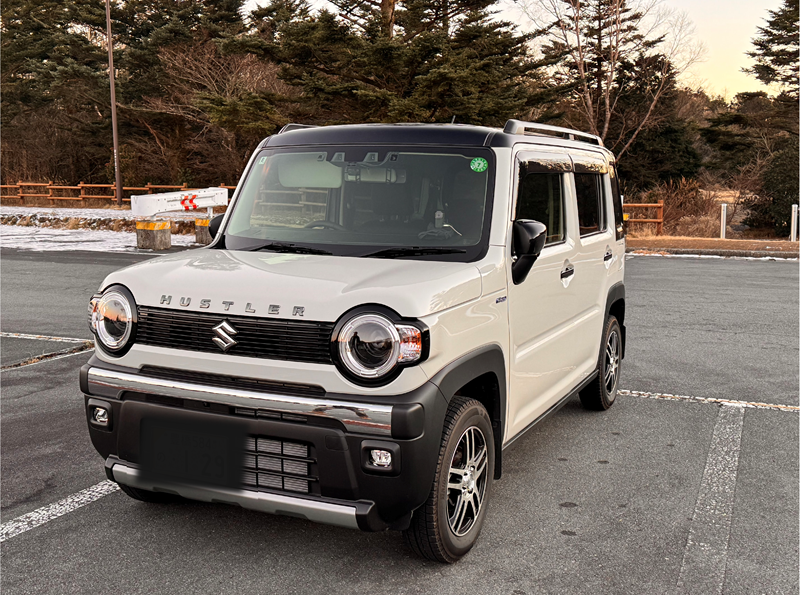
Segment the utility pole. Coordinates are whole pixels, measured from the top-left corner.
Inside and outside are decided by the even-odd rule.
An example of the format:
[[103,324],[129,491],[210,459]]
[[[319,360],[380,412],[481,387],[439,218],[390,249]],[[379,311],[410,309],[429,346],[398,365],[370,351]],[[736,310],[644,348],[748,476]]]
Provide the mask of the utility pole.
[[119,155],[117,118],[116,111],[115,84],[115,73],[113,61],[113,44],[111,27],[110,0],[105,0],[107,28],[107,37],[111,106],[114,162],[115,174],[116,197],[117,205],[122,207],[122,186]]

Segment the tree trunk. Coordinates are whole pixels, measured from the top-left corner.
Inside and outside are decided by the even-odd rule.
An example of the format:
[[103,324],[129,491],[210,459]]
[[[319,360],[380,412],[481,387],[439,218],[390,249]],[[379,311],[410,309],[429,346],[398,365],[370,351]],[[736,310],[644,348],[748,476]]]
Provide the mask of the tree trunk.
[[395,20],[395,8],[396,0],[381,0],[380,6],[381,10],[381,17],[383,33],[389,38],[393,38],[393,31]]

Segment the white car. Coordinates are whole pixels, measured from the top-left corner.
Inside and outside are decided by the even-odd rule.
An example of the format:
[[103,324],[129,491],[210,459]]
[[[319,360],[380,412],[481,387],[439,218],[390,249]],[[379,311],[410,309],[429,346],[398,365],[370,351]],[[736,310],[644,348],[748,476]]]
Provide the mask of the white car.
[[625,342],[624,229],[614,158],[597,137],[571,130],[512,120],[502,129],[462,125],[362,125],[317,127],[290,125],[262,142],[252,156],[225,215],[212,221],[213,242],[205,248],[166,255],[110,274],[90,302],[90,321],[98,350],[80,374],[92,442],[104,459],[107,475],[131,497],[148,502],[182,498],[225,503],[368,531],[402,530],[412,550],[430,559],[454,563],[471,549],[482,527],[493,481],[501,478],[503,449],[576,394],[587,408],[605,410],[614,403]]

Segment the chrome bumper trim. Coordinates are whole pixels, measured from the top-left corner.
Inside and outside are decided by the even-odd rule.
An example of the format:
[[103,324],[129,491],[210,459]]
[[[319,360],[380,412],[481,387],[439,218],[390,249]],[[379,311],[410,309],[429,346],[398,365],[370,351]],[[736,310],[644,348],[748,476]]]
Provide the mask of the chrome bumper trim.
[[121,391],[155,394],[256,409],[261,408],[284,413],[331,418],[343,423],[349,432],[362,434],[391,436],[391,427],[392,406],[378,405],[334,400],[282,395],[232,388],[219,387],[157,378],[93,367],[88,372],[88,386],[90,395],[118,398]]
[[115,463],[111,471],[116,482],[136,488],[177,494],[188,499],[209,502],[234,504],[245,508],[273,514],[279,514],[304,518],[310,521],[354,529],[358,529],[355,506],[349,506],[309,500],[276,494],[210,486],[206,487],[145,481],[141,477],[138,470],[121,463]]

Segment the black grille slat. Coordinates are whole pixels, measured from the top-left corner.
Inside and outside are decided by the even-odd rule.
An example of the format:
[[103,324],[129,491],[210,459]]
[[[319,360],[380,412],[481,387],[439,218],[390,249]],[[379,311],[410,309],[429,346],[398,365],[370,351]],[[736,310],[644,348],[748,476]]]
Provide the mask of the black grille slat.
[[169,380],[203,384],[221,387],[244,389],[299,396],[317,397],[325,395],[325,390],[317,385],[309,385],[239,377],[205,372],[200,372],[152,366],[143,366],[140,372],[146,376]]
[[330,323],[299,320],[280,320],[210,313],[183,312],[170,309],[142,306],[138,308],[137,342],[147,345],[211,353],[223,353],[213,340],[217,336],[212,329],[225,319],[234,326],[238,332],[233,338],[238,342],[225,353],[230,355],[312,363],[331,364],[330,341],[334,325]]

